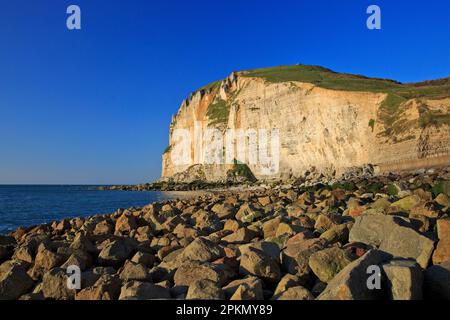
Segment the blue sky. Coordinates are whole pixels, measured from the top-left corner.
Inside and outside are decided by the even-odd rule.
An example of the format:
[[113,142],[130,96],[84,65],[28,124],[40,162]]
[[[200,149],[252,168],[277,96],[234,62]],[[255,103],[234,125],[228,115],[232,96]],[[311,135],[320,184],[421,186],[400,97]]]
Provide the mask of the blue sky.
[[[0,184],[24,183],[43,184],[105,184],[146,182],[160,177],[161,155],[168,143],[168,129],[171,117],[177,110],[182,100],[197,88],[228,75],[232,71],[296,63],[324,65],[335,70],[394,79],[407,82],[450,76],[450,3],[443,0],[411,1],[350,0],[278,1],[247,0],[207,1],[128,0],[118,1],[92,0],[0,0]],[[366,28],[366,8],[373,3],[382,8],[382,31],[371,31]],[[79,5],[82,12],[82,31],[69,31],[66,27],[66,8],[71,4]]]

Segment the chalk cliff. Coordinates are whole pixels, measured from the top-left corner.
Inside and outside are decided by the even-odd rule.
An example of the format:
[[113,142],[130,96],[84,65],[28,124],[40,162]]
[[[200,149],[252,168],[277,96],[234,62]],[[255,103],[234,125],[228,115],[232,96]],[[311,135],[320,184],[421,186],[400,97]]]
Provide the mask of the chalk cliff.
[[[234,163],[246,163],[257,179],[285,179],[300,176],[312,168],[323,173],[340,173],[351,167],[367,164],[377,165],[380,170],[407,169],[450,162],[450,78],[413,84],[404,84],[393,81],[339,73],[321,67],[297,65],[231,73],[226,79],[211,84],[197,91],[182,103],[178,113],[174,115],[170,127],[170,144],[163,155],[162,178],[187,181],[199,179],[211,181],[224,180]],[[266,132],[268,138],[278,135],[279,149],[274,139],[267,146],[267,158],[263,159],[259,152],[264,148],[259,140],[252,140],[255,129],[259,138],[261,132]],[[230,129],[244,133],[243,148],[238,152],[237,142],[227,135]],[[234,146],[230,155],[212,163],[204,154],[214,154],[216,160],[227,146]],[[180,147],[180,131],[190,136],[189,151]],[[256,144],[258,153],[255,161],[250,152],[252,143]],[[181,161],[181,151],[188,160]],[[212,134],[207,134],[208,129],[216,129]],[[273,157],[272,151],[277,152],[278,159]]]

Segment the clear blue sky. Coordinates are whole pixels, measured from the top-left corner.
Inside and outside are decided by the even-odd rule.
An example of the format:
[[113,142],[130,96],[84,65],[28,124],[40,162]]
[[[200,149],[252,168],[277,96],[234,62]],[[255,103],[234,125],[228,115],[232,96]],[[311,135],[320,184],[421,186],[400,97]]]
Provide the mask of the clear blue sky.
[[[232,71],[295,63],[322,65],[336,70],[394,79],[406,82],[450,76],[450,3],[443,0],[414,1],[410,0],[358,0],[272,1],[250,0],[204,1],[130,0],[124,1],[78,0],[0,0],[0,183],[71,183],[75,184],[140,183],[158,178],[161,170],[161,154],[168,143],[168,130],[171,117],[177,110],[183,98],[200,86],[226,76]],[[371,4],[379,4],[382,10],[382,31],[369,31],[366,27],[366,8]],[[66,8],[71,4],[80,5],[82,12],[82,31],[69,31],[66,27]]]

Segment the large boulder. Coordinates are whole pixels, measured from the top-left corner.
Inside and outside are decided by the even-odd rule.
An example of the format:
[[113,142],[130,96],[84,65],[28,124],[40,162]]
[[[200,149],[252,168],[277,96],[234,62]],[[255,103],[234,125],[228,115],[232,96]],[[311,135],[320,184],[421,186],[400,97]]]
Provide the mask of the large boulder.
[[13,300],[17,299],[22,295],[26,293],[33,287],[34,283],[33,281],[27,273],[25,268],[21,265],[12,263],[5,262],[1,267],[0,278],[0,300]]
[[69,289],[68,284],[68,277],[64,270],[59,268],[55,268],[44,274],[42,284],[42,292],[45,298],[55,299],[60,300],[70,300],[74,299],[76,293],[75,289]]
[[317,277],[323,282],[327,283],[331,280],[346,266],[354,260],[347,251],[342,249],[338,247],[332,247],[322,250],[318,251],[311,255],[309,259],[309,265],[312,270]]
[[115,240],[109,242],[104,246],[99,255],[98,259],[100,264],[108,266],[118,266],[122,265],[125,260],[129,259],[133,252],[134,251],[132,246],[128,244],[123,241]]
[[423,275],[422,270],[416,262],[411,260],[394,260],[382,266],[385,276],[385,280],[387,284],[389,298],[393,300],[421,300],[423,297],[422,287],[423,281]]
[[210,263],[201,263],[193,261],[184,263],[177,269],[174,275],[174,284],[178,286],[189,286],[195,282],[195,281],[207,279],[212,281],[221,285],[225,282],[226,278],[224,274],[217,266]]
[[269,282],[275,283],[279,281],[281,277],[281,272],[279,260],[270,255],[263,251],[253,247],[250,247],[242,253],[241,257],[239,270],[241,274],[246,275],[253,275],[265,280]]
[[192,261],[209,262],[218,259],[224,255],[224,251],[220,246],[213,242],[201,237],[196,239],[185,248],[178,258],[181,261]]
[[376,250],[371,250],[365,254],[365,255],[349,264],[336,275],[328,284],[324,291],[318,297],[319,300],[368,300],[380,298],[382,294],[381,290],[375,289],[371,289],[366,285],[369,275],[367,273],[369,266],[381,265],[386,256],[381,252]]

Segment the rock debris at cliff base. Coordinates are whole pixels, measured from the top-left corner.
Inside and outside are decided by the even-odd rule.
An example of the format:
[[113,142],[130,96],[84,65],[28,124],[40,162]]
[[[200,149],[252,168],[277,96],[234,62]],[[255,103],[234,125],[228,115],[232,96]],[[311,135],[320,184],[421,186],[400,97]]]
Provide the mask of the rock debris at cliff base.
[[[274,299],[281,300],[344,299],[450,299],[450,167],[442,169],[421,170],[411,173],[370,177],[349,177],[347,181],[330,185],[323,184],[307,187],[281,185],[266,189],[231,191],[207,194],[194,198],[153,203],[142,208],[121,209],[112,214],[65,220],[28,228],[20,228],[9,235],[0,237],[0,298],[29,300],[48,299],[102,300],[119,299],[215,299],[248,300]],[[68,289],[66,269],[74,264],[81,269],[81,289]],[[371,290],[367,287],[368,266],[378,266],[381,273],[381,289]]]

